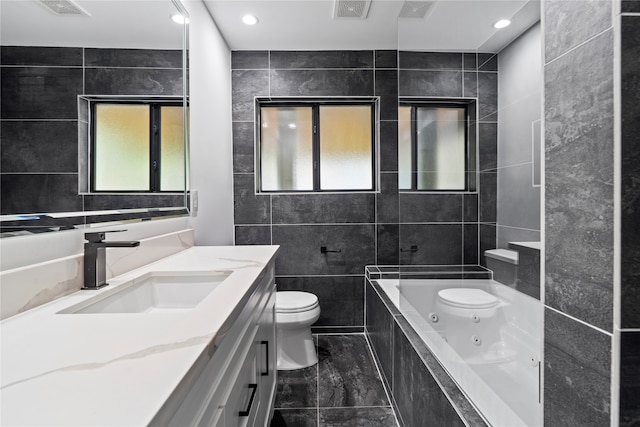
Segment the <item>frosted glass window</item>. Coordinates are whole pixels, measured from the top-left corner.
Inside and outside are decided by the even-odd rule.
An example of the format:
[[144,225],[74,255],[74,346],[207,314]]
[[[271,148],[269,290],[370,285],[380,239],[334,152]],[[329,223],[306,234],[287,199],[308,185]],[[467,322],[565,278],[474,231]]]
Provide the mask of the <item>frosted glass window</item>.
[[183,108],[180,106],[160,106],[160,113],[160,191],[184,191],[185,187],[185,162],[183,114]]
[[372,165],[373,159],[371,106],[320,106],[319,111],[320,135],[320,190],[369,190],[373,188],[373,176]]
[[261,187],[263,191],[308,191],[314,189],[313,166],[313,136],[312,109],[308,107],[262,107],[260,121],[261,149]]
[[465,106],[400,106],[399,111],[399,189],[406,189],[440,191],[463,191],[467,189],[467,115]]
[[150,156],[150,122],[149,105],[98,104],[95,109],[95,120],[94,167],[93,171],[94,187],[95,191],[148,191],[150,187],[149,160]]

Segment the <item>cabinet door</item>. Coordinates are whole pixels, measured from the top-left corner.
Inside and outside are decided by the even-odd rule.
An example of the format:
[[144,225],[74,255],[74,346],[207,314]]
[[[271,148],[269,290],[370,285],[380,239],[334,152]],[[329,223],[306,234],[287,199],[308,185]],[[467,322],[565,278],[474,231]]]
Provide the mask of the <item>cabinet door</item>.
[[238,427],[253,426],[260,406],[260,398],[258,390],[257,361],[258,356],[256,347],[253,345],[243,364],[236,381],[230,393],[225,406],[225,427]]
[[260,411],[257,417],[257,425],[261,426],[268,425],[274,399],[277,379],[277,352],[275,312],[275,291],[269,298],[262,315],[260,319],[260,324],[257,336],[258,358],[259,391],[261,404]]

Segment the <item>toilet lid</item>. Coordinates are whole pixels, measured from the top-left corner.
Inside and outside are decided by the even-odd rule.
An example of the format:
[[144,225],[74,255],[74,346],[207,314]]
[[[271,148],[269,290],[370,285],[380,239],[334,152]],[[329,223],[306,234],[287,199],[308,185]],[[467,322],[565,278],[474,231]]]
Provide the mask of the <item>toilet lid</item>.
[[440,300],[448,304],[456,307],[475,308],[489,308],[498,304],[498,298],[480,289],[470,288],[451,288],[438,291],[438,296]]
[[316,295],[307,292],[293,291],[280,291],[276,293],[276,312],[296,312],[309,310],[315,308],[318,304],[318,299]]

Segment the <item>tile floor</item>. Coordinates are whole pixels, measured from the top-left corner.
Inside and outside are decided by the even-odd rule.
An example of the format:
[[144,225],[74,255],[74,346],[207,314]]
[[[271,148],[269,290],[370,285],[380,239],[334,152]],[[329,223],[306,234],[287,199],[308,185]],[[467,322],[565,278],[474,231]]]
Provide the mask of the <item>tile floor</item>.
[[397,427],[398,424],[374,363],[370,349],[363,334],[333,335],[320,335],[314,335],[317,346],[319,362],[316,366],[298,370],[278,372],[278,385],[275,406],[276,410],[270,427],[309,427],[338,426]]

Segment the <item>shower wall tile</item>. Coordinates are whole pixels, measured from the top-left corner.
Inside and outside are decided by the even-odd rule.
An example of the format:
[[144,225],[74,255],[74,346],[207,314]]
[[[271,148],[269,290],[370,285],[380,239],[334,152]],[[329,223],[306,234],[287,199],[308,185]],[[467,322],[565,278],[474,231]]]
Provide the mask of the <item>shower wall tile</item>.
[[[500,144],[498,152],[499,156],[498,161],[498,167],[504,167],[516,165],[523,163],[531,163],[533,160],[532,127],[534,121],[539,121],[541,117],[541,108],[542,96],[539,90],[520,99],[505,107],[500,108],[501,119],[499,135]],[[514,82],[513,85],[520,84],[520,82]],[[511,90],[511,87],[505,89]]]
[[[361,225],[273,225],[273,231],[272,244],[281,246],[276,261],[276,275],[315,275],[319,274],[330,275],[363,274],[365,265],[371,265],[375,263],[375,226],[372,224]],[[321,246],[325,246],[330,250],[339,250],[342,252],[321,254],[320,250]]]
[[132,68],[139,67],[162,68],[169,68],[182,69],[183,63],[183,54],[181,50],[143,49],[119,49],[97,48],[85,48],[85,67],[125,67]]
[[39,66],[74,66],[81,67],[83,64],[83,49],[72,47],[40,47],[18,46],[0,46],[0,65],[10,65]]
[[463,53],[463,69],[466,70],[477,70],[478,66],[478,57],[476,53]]
[[539,230],[530,230],[505,226],[504,227],[499,222],[497,225],[497,247],[502,248],[508,247],[508,242],[541,242],[541,235]]
[[498,130],[498,123],[484,123],[480,122],[478,125],[479,139],[483,142],[479,146],[479,171],[495,170],[497,167],[497,151],[498,138],[497,134]]
[[269,69],[269,51],[232,51],[231,58],[231,66],[233,70],[250,69]]
[[271,225],[251,226],[241,226],[235,225],[235,245],[271,245]]
[[476,97],[478,94],[478,73],[474,71],[472,72],[466,72],[466,70],[463,74],[463,97]]
[[[400,253],[400,260],[402,265],[458,265],[462,263],[462,224],[400,224],[400,235],[401,249],[406,251]],[[418,252],[406,252],[413,246],[418,246]]]
[[498,71],[498,55],[493,53],[478,53],[478,71]]
[[2,94],[0,105],[1,119],[77,119],[77,95],[83,93],[83,68],[21,67],[0,67],[0,90]]
[[455,70],[462,69],[462,53],[436,52],[425,52],[399,51],[399,68],[404,69],[435,70],[433,69],[451,69]]
[[377,256],[376,265],[399,265],[400,261],[399,254],[399,234],[400,224],[377,224]]
[[[612,26],[612,1],[584,0],[578,2],[561,0],[544,0],[542,14],[544,15],[545,27],[545,64],[549,62]],[[579,23],[579,25],[565,25],[570,23]]]
[[374,53],[374,65],[376,69],[385,68],[397,69],[398,61],[398,50],[376,50]]
[[533,187],[532,182],[531,163],[498,169],[498,178],[497,190],[498,198],[497,202],[498,216],[498,222],[500,225],[533,230],[538,230],[541,224],[540,201],[541,196],[540,191],[540,187]]
[[375,223],[374,213],[375,195],[368,193],[354,193],[350,194],[317,194],[312,197],[308,195],[272,195],[272,224],[302,224],[321,223],[325,224],[338,223]]
[[479,224],[480,232],[480,247],[479,251],[480,264],[486,267],[486,262],[484,253],[486,250],[495,249],[496,247],[496,234],[497,230],[495,225],[487,224]]
[[380,96],[380,120],[391,120],[396,121],[398,117],[397,114],[397,108],[398,104],[397,100],[398,92],[398,70],[375,70],[375,83],[374,92],[376,96]]
[[621,29],[622,33],[622,74],[621,107],[622,149],[621,155],[622,161],[621,184],[622,188],[621,229],[621,240],[622,268],[621,272],[622,286],[621,298],[622,308],[622,328],[640,328],[640,223],[638,219],[640,215],[640,183],[637,179],[640,175],[640,124],[638,120],[640,113],[640,83],[638,79],[640,72],[640,16],[623,16]]
[[296,291],[311,292],[318,297],[321,312],[319,320],[312,326],[316,327],[341,326],[364,326],[364,276],[335,276],[313,277],[282,277],[276,276],[277,291]]
[[85,68],[85,93],[91,95],[155,95],[182,96],[183,92],[183,77],[181,69],[153,69],[115,68]]
[[536,299],[541,300],[540,283],[540,270],[541,266],[540,261],[540,251],[538,250],[519,247],[510,247],[510,248],[518,251],[518,262],[515,285],[515,289]]
[[2,121],[0,132],[2,136],[1,143],[1,169],[3,173],[13,172],[17,173],[78,172],[78,126],[76,121]]
[[478,222],[478,216],[479,200],[478,194],[463,194],[463,204],[464,208],[463,213],[463,222]]
[[480,216],[480,222],[487,223],[494,223],[497,219],[497,172],[481,172],[479,175],[479,183],[480,187],[479,192],[479,200],[480,208],[479,212]]
[[478,110],[479,121],[498,121],[498,74],[495,72],[482,72],[478,74],[478,97],[479,101]]
[[620,427],[630,427],[638,424],[640,417],[640,402],[637,397],[640,395],[640,332],[636,331],[626,331],[621,333],[621,346],[620,387]]
[[393,121],[380,121],[380,170],[383,171],[397,172],[398,168],[398,124],[397,119]]
[[0,204],[2,214],[28,213],[39,212],[65,212],[82,210],[82,197],[77,195],[77,174],[12,174],[4,173],[0,176],[1,182]]
[[640,3],[636,0],[622,0],[621,3],[621,12],[624,13],[640,13]]
[[234,220],[235,224],[269,224],[271,213],[270,204],[270,196],[260,195],[256,195],[254,189],[254,174],[234,174]]
[[417,93],[424,97],[436,96],[441,97],[460,97],[463,95],[462,84],[462,71],[428,71],[401,69],[399,73],[399,96],[415,96]]
[[463,264],[472,265],[479,264],[479,258],[478,254],[479,250],[479,226],[476,224],[464,224],[463,229]]
[[610,376],[612,340],[610,336],[547,308],[545,312],[544,325],[545,331],[544,354],[544,391],[545,399],[544,422],[545,426],[604,426],[610,423]]
[[302,69],[325,68],[373,68],[374,52],[369,50],[355,51],[335,51],[315,51],[311,54],[307,51],[270,51],[270,61],[271,69]]
[[400,223],[407,223],[447,222],[462,222],[462,217],[463,213],[462,206],[462,200],[463,196],[460,194],[438,194],[402,193],[399,194],[400,208]]
[[254,96],[269,96],[269,70],[232,70],[232,121],[254,121]]
[[393,317],[374,289],[372,284],[367,282],[365,291],[366,295],[366,307],[365,311],[366,315],[365,324],[369,340],[381,371],[383,380],[391,391],[393,379],[393,328],[394,322]]
[[277,70],[272,68],[270,75],[270,88],[272,96],[371,96],[374,91],[374,81],[373,70],[369,69],[329,70]]
[[234,173],[241,173],[254,172],[255,159],[254,158],[254,122],[232,122],[233,146],[233,165]]
[[545,67],[545,105],[557,106],[545,112],[546,243],[546,304],[603,329],[611,332],[613,319],[613,80],[613,31],[607,31],[586,44],[575,49]]
[[376,223],[398,223],[399,207],[398,182],[398,173],[382,173],[380,176],[380,193],[376,194]]

